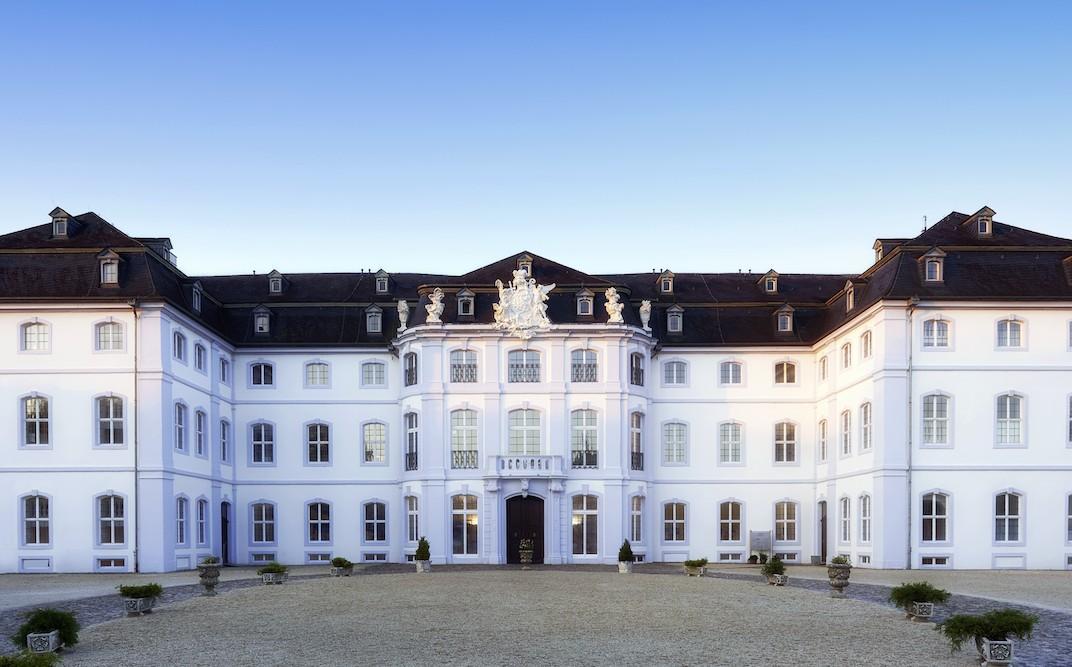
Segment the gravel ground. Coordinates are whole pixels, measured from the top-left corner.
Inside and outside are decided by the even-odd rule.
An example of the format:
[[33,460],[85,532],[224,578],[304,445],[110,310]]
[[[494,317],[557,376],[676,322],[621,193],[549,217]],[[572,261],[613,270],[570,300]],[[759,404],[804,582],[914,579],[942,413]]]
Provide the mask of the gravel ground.
[[232,665],[468,664],[763,665],[975,665],[967,651],[954,656],[931,625],[906,622],[898,611],[855,600],[837,600],[805,590],[773,588],[745,581],[677,576],[619,575],[609,572],[497,570],[487,571],[433,571],[432,575],[399,574],[294,580],[282,586],[240,588],[213,598],[194,598],[161,607],[152,615],[106,622],[84,629],[80,644],[65,656],[64,666],[133,664]]

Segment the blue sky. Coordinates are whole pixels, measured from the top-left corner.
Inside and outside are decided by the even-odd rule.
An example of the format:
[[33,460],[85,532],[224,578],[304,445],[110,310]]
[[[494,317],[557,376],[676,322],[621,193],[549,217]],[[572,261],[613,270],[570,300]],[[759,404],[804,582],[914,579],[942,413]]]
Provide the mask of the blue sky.
[[0,11],[0,232],[43,223],[54,204],[76,213],[92,209],[133,235],[171,235],[182,266],[190,274],[362,270],[462,272],[524,248],[593,273],[670,268],[677,271],[861,271],[869,264],[874,237],[911,235],[951,210],[997,209],[999,220],[1071,237],[1072,3],[850,3],[572,2],[139,3],[6,3]]

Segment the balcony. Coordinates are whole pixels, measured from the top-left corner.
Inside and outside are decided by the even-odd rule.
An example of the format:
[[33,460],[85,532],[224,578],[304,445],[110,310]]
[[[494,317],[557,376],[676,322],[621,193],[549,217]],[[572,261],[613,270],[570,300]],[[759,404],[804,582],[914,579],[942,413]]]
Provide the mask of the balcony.
[[508,365],[508,382],[513,383],[536,383],[540,381],[540,364],[537,362],[510,362]]
[[644,471],[644,454],[641,452],[631,452],[631,470],[636,471]]
[[598,468],[598,452],[595,450],[578,450],[572,452],[572,468]]
[[414,471],[418,469],[418,453],[414,451],[406,452],[405,457],[405,471]]
[[597,365],[594,363],[573,363],[571,366],[571,381],[575,383],[593,383],[597,381]]
[[475,469],[479,467],[478,452],[474,450],[451,451],[451,469]]
[[511,455],[507,456],[495,456],[489,457],[489,474],[500,477],[511,478],[558,477],[564,477],[562,457],[554,455]]

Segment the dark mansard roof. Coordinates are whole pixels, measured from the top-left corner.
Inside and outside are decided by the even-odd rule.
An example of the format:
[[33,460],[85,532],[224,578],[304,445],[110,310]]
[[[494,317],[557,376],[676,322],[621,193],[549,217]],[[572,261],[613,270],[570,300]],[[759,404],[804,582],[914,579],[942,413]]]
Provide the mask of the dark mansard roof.
[[[990,236],[979,236],[973,224],[980,215],[994,215],[985,207],[975,214],[952,213],[914,238],[881,238],[874,244],[880,258],[861,274],[777,274],[777,292],[766,293],[762,273],[666,273],[673,281],[672,293],[660,292],[660,273],[589,274],[525,251],[460,275],[376,272],[187,276],[171,263],[171,242],[166,238],[131,238],[93,212],[72,216],[67,237],[54,238],[52,222],[0,236],[0,301],[165,301],[208,326],[237,346],[387,346],[398,330],[397,300],[410,302],[410,326],[423,324],[429,293],[437,286],[446,292],[444,323],[490,323],[498,297],[495,280],[509,281],[521,261],[531,262],[533,277],[541,284],[556,283],[547,307],[553,323],[605,323],[605,289],[616,286],[626,304],[624,314],[627,324],[640,325],[639,307],[642,300],[652,301],[651,328],[663,346],[809,345],[882,299],[1072,301],[1072,240],[1045,235],[994,221]],[[99,254],[110,251],[120,256],[119,286],[100,285]],[[944,253],[943,281],[931,284],[923,279],[924,254]],[[253,334],[253,310],[264,307],[271,313],[270,335]],[[594,295],[594,316],[577,316],[575,299],[583,289]],[[474,316],[459,316],[456,295],[464,289],[474,293]],[[365,311],[374,306],[383,311],[383,333],[367,332]],[[776,332],[776,312],[788,306],[795,322],[792,333]],[[667,309],[680,308],[685,322],[681,333],[666,332]],[[192,292],[199,287],[203,294],[201,312],[192,310]],[[269,293],[270,275],[283,278],[282,293]],[[846,313],[846,289],[854,290],[855,308]],[[387,277],[387,291],[377,291],[377,276]]]

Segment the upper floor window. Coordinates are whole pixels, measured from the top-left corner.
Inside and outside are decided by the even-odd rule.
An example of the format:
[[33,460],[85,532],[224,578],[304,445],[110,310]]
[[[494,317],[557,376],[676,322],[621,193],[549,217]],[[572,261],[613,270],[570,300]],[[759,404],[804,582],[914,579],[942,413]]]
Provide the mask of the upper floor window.
[[41,446],[48,446],[50,442],[50,412],[48,399],[42,396],[33,395],[22,399],[23,417],[23,445],[28,447]]
[[102,446],[124,446],[124,426],[123,403],[121,398],[114,396],[104,396],[96,399],[97,425],[97,445]]
[[675,305],[668,309],[667,314],[667,331],[670,333],[681,333],[683,330],[683,309],[679,306]]
[[534,383],[540,381],[540,355],[538,351],[532,350],[515,350],[508,353],[508,382],[515,383]]
[[281,294],[283,291],[283,281],[282,277],[274,276],[269,278],[269,290],[270,294]]
[[660,292],[664,294],[669,294],[673,293],[674,287],[674,280],[673,275],[666,272],[664,272],[659,281],[660,288]]
[[797,461],[797,434],[796,425],[790,422],[780,422],[775,425],[774,454],[774,461],[777,463],[792,463]]
[[842,456],[851,454],[852,449],[851,442],[851,414],[849,410],[846,410],[841,413],[841,424],[842,428],[841,437],[841,452]]
[[861,438],[860,445],[861,451],[871,450],[872,444],[872,404],[868,402],[861,405],[860,410],[860,418]]
[[939,394],[931,394],[923,397],[923,411],[922,434],[924,445],[943,445],[948,444],[949,430],[949,397]]
[[201,290],[195,287],[191,292],[191,296],[192,308],[196,313],[200,313],[202,309],[202,294]]
[[274,463],[274,425],[266,423],[254,423],[251,428],[251,461],[255,464],[269,464]]
[[578,293],[576,304],[576,311],[579,316],[593,316],[593,294],[588,290],[583,290]]
[[374,361],[364,362],[361,367],[361,383],[366,386],[383,386],[386,382],[386,367],[382,362]]
[[977,232],[980,237],[988,237],[992,235],[992,218],[988,216],[979,216],[976,221],[976,228]]
[[945,348],[949,346],[949,322],[941,319],[930,319],[923,322],[923,347],[928,348]]
[[118,284],[118,274],[119,264],[118,260],[112,259],[105,259],[100,262],[100,281],[102,286],[114,286]]
[[596,411],[588,409],[571,411],[571,444],[572,468],[595,468],[598,464],[598,436]]
[[477,416],[476,411],[467,409],[453,410],[450,415],[451,431],[451,467],[455,469],[474,469],[478,467],[478,439]]
[[630,412],[629,433],[631,464],[631,469],[637,471],[644,470],[643,453],[643,414],[638,411]]
[[719,425],[719,462],[723,464],[737,464],[743,462],[743,453],[742,428],[741,424],[734,422],[727,422]]
[[734,361],[725,361],[720,363],[720,383],[724,385],[738,385],[742,383],[742,363]]
[[942,273],[942,261],[936,258],[932,258],[925,261],[925,280],[928,282],[940,282],[943,280]]
[[386,454],[387,440],[385,424],[377,422],[372,422],[364,425],[363,430],[363,437],[364,459],[365,463],[386,463]]
[[121,323],[109,321],[95,324],[95,342],[97,351],[118,351],[123,349],[123,331]]
[[268,334],[270,331],[270,315],[265,308],[264,312],[254,312],[254,334]]
[[780,332],[792,332],[793,328],[793,317],[791,312],[779,312],[777,315],[777,330]]
[[929,492],[922,495],[921,526],[921,542],[945,542],[948,538],[948,510],[949,498],[946,494],[938,492]]
[[850,286],[846,290],[846,295],[845,299],[846,307],[846,311],[850,311],[854,309],[855,305],[855,292],[854,288]]
[[251,364],[251,384],[254,386],[270,386],[274,385],[274,367],[269,363],[259,362]]
[[579,383],[588,383],[597,381],[597,358],[594,350],[585,349],[571,351],[571,381]]
[[663,364],[664,378],[664,385],[686,385],[688,380],[687,375],[687,364],[683,361],[669,361]]
[[772,294],[778,292],[778,278],[776,274],[769,274],[764,277],[764,291],[769,294]]
[[677,502],[669,502],[664,504],[664,533],[663,538],[665,542],[684,542],[686,539],[686,507],[685,503]]
[[872,335],[870,331],[862,333],[861,340],[861,350],[862,358],[866,359],[872,357]]
[[22,498],[22,513],[23,529],[22,533],[24,545],[42,546],[51,544],[50,515],[49,498],[43,495],[30,495]]
[[219,427],[220,427],[219,448],[220,460],[224,462],[229,462],[231,458],[230,447],[230,439],[231,441],[230,430],[231,426],[229,421],[225,420],[220,420]]
[[205,371],[207,366],[207,355],[206,348],[200,344],[195,344],[194,349],[194,358],[196,371]]
[[366,311],[366,329],[368,333],[382,333],[382,310],[376,306],[371,306]]
[[1022,498],[1020,494],[1012,492],[1004,492],[995,495],[995,524],[994,541],[1000,543],[1012,543],[1021,542]]
[[464,289],[458,292],[457,299],[457,303],[458,315],[462,317],[472,317],[475,313],[475,294],[470,290]]
[[638,386],[644,386],[644,354],[633,352],[630,356],[630,384]]
[[21,350],[29,352],[47,352],[50,348],[50,336],[49,325],[43,322],[31,322],[20,325],[20,344]]
[[419,432],[419,425],[418,414],[411,412],[407,412],[404,416],[405,435],[406,439],[405,464],[406,471],[418,470]]
[[331,541],[331,526],[330,505],[325,502],[313,502],[308,504],[307,508],[308,532],[308,541],[311,543],[325,543]]
[[825,381],[828,377],[828,356],[824,356],[819,359],[819,377],[820,381]]
[[1008,394],[997,397],[997,445],[1019,445],[1023,443],[1023,398],[1014,394]]
[[775,503],[775,523],[774,542],[791,543],[796,542],[798,533],[797,504],[791,501],[780,501]]
[[186,337],[180,332],[176,331],[173,335],[173,357],[180,362],[186,362]]
[[818,459],[821,463],[827,460],[828,452],[828,423],[825,419],[818,422]]
[[663,425],[663,463],[670,465],[681,465],[687,463],[687,454],[688,442],[687,425],[679,422],[669,422]]
[[540,413],[532,409],[519,409],[508,412],[508,445],[510,454],[535,455],[541,453],[541,432]]
[[734,501],[721,502],[719,508],[719,541],[724,543],[742,542],[742,503]]
[[219,370],[220,378],[220,382],[227,384],[230,382],[230,361],[224,358],[220,358]]
[[117,495],[103,495],[96,499],[97,503],[98,541],[100,545],[120,545],[125,544],[125,510],[124,497]]
[[325,362],[310,362],[305,365],[305,382],[307,387],[325,387],[329,386],[330,375],[329,372],[329,365]]
[[784,361],[775,364],[775,384],[792,384],[796,383],[796,364],[792,362]]
[[187,451],[187,406],[181,403],[176,403],[174,410],[174,448],[182,452]]
[[389,288],[389,276],[385,274],[376,276],[376,292],[382,294],[388,292]]
[[404,355],[403,359],[404,381],[404,386],[412,386],[417,384],[418,380],[418,361],[417,354],[413,352],[409,352]]
[[471,350],[455,350],[450,353],[450,374],[451,382],[458,383],[473,383],[477,382],[477,356],[475,351]]
[[307,462],[312,463],[325,464],[330,463],[330,426],[325,423],[313,423],[306,426]]
[[1015,319],[1006,319],[998,322],[997,327],[997,347],[1002,348],[1018,348],[1022,347],[1022,335],[1023,323]]
[[841,347],[842,363],[843,368],[847,368],[851,366],[852,360],[852,351],[850,343],[846,343]]

